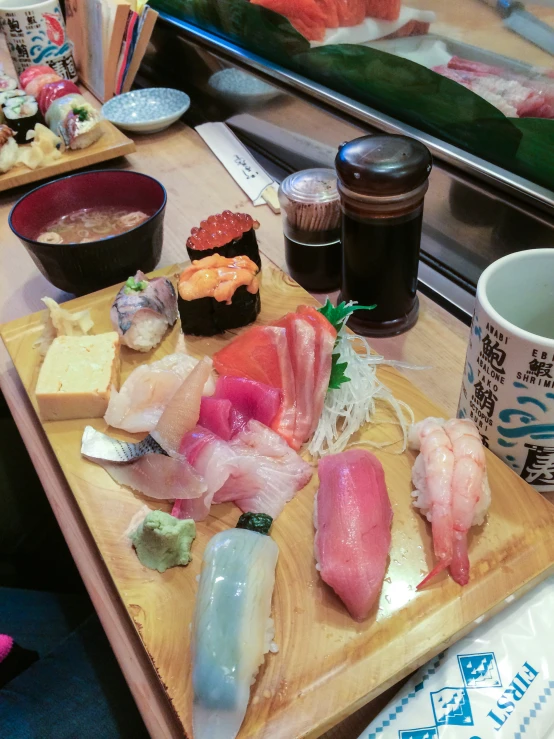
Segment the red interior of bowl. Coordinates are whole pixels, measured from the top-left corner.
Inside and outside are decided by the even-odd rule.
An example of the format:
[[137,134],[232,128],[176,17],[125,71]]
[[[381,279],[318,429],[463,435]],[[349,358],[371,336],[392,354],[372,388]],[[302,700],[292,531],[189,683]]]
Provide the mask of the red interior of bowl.
[[112,170],[103,170],[84,173],[60,179],[40,187],[30,192],[15,205],[11,214],[11,226],[23,238],[34,239],[55,219],[79,209],[101,206],[121,206],[143,211],[149,215],[154,215],[163,207],[165,200],[165,190],[155,179],[137,172]]

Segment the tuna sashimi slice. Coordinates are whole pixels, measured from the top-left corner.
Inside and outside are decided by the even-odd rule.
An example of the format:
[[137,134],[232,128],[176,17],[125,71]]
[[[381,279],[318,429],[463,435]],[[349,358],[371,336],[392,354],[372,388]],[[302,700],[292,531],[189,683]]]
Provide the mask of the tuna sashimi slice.
[[203,397],[201,401],[199,421],[199,425],[207,429],[226,441],[229,441],[240,429],[244,427],[249,419],[238,411],[228,399],[211,397]]
[[163,412],[156,426],[151,435],[160,446],[169,454],[175,454],[184,435],[196,427],[199,419],[201,399],[205,384],[210,376],[212,368],[212,360],[208,357],[204,357],[194,368],[182,383]]
[[281,403],[281,391],[277,388],[242,377],[223,376],[218,378],[214,396],[216,398],[229,400],[235,410],[248,420],[254,419],[269,427],[279,411]]
[[201,521],[208,515],[211,504],[233,501],[244,511],[268,513],[275,519],[289,500],[310,481],[313,472],[311,466],[299,457],[278,434],[252,419],[230,444],[224,441],[208,430],[198,427],[184,437],[179,451],[205,481],[207,490],[201,498],[177,501],[171,514],[179,518],[193,518]]
[[282,393],[281,407],[271,426],[275,430],[291,445],[294,441],[294,432],[296,412],[295,383],[285,328],[273,326],[254,326],[246,331],[216,353],[213,358],[215,369],[222,375],[242,377],[280,389]]
[[288,345],[295,379],[296,411],[294,437],[292,445],[294,449],[299,449],[304,441],[310,436],[310,432],[313,425],[314,407],[314,391],[316,348],[316,330],[312,324],[296,313],[288,313],[274,324],[286,328]]
[[330,585],[346,606],[353,618],[360,621],[366,618],[379,595],[385,575],[391,542],[391,526],[393,514],[385,483],[383,468],[377,458],[369,452],[361,450],[349,450],[339,454],[327,456],[320,460],[318,470],[320,482],[314,509],[314,523],[316,530],[314,546],[316,560],[323,580]]
[[313,414],[312,425],[308,433],[308,438],[314,433],[322,413],[330,379],[332,364],[332,355],[337,333],[335,329],[321,313],[311,306],[298,306],[297,313],[312,323],[316,331],[316,347],[314,373]]
[[368,17],[376,18],[389,21],[395,21],[399,18],[401,7],[401,0],[365,0],[365,15]]

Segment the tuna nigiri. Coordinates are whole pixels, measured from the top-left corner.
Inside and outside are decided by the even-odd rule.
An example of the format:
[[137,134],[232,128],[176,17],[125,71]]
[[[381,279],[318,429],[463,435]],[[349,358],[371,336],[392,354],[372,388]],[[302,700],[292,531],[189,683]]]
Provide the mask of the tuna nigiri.
[[331,586],[344,603],[353,618],[360,621],[366,618],[379,595],[385,575],[391,540],[390,530],[393,514],[385,483],[383,468],[377,458],[369,452],[361,450],[350,450],[334,455],[330,455],[320,460],[318,470],[320,482],[314,509],[314,523],[316,531],[314,546],[316,560],[322,579]]
[[[183,382],[200,360],[181,352],[177,352],[166,356],[156,362],[140,365],[134,369],[118,391],[112,389],[108,406],[104,419],[110,426],[134,433],[150,431],[154,429],[164,410]],[[214,394],[215,382],[211,373],[202,390],[204,396]]]
[[244,514],[239,520],[237,528],[218,533],[209,542],[204,553],[202,569],[196,602],[192,636],[193,654],[193,727],[195,739],[234,739],[238,734],[247,709],[251,688],[266,653],[270,651],[275,628],[271,617],[271,603],[275,580],[275,569],[279,552],[276,544],[268,535],[271,524],[271,516]]

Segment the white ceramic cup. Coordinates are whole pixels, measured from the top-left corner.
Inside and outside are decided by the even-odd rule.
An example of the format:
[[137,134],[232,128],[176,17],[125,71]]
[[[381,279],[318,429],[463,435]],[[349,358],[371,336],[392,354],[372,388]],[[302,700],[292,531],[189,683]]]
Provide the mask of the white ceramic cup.
[[477,286],[477,295],[457,416],[473,418],[486,445],[539,492],[554,491],[554,248],[519,252],[502,258],[493,263],[482,273]]
[[34,0],[0,0],[0,24],[4,33],[15,69],[18,76],[27,66],[40,64],[48,65],[63,78],[76,81],[77,75],[72,52],[72,46],[66,34],[64,21],[58,0],[44,0],[40,3]]

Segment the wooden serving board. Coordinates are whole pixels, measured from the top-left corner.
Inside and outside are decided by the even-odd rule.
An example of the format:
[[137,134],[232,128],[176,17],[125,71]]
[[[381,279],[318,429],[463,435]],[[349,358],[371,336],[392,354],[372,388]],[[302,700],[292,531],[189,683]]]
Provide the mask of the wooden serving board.
[[18,165],[6,173],[0,175],[0,192],[41,180],[56,177],[95,164],[132,153],[136,150],[135,143],[107,120],[102,120],[100,124],[103,130],[103,134],[99,140],[87,148],[74,151],[66,150],[59,159],[48,165],[32,170],[22,165]]
[[[412,507],[410,477],[414,453],[394,454],[394,448],[376,452],[382,462],[394,511],[391,558],[379,602],[364,624],[354,623],[334,593],[320,580],[314,564],[312,510],[317,477],[288,504],[271,531],[280,549],[273,606],[278,654],[268,654],[254,686],[240,739],[289,739],[318,736],[470,630],[485,617],[501,609],[513,593],[520,594],[554,570],[554,508],[493,455],[487,452],[492,504],[486,524],[470,534],[471,581],[463,589],[443,573],[421,593],[414,588],[433,563],[430,527]],[[240,511],[232,504],[214,506],[208,521],[199,523],[191,565],[161,574],[142,567],[124,535],[133,516],[144,504],[170,511],[170,503],[160,505],[114,483],[102,468],[80,457],[82,429],[88,422],[101,431],[108,431],[102,419],[44,423],[44,429],[125,606],[188,737],[192,737],[191,716],[190,626],[203,550],[212,535],[236,524]],[[34,389],[41,359],[33,345],[43,330],[44,311],[2,326],[0,332],[35,409]],[[315,300],[281,272],[265,262],[263,273],[261,323],[270,322],[301,303],[315,304]],[[395,369],[384,368],[379,373],[396,397],[409,403],[418,419],[442,412]],[[110,330],[109,308],[119,286],[71,301],[65,307],[91,310],[96,333]],[[122,378],[138,365],[172,352],[180,332],[177,325],[158,349],[147,356],[122,348]],[[212,354],[233,337],[187,339],[188,351],[195,355]],[[398,439],[398,427],[375,425],[364,430],[363,437],[381,441]],[[131,440],[133,436],[112,430],[112,434]],[[173,267],[158,274],[174,274]]]

